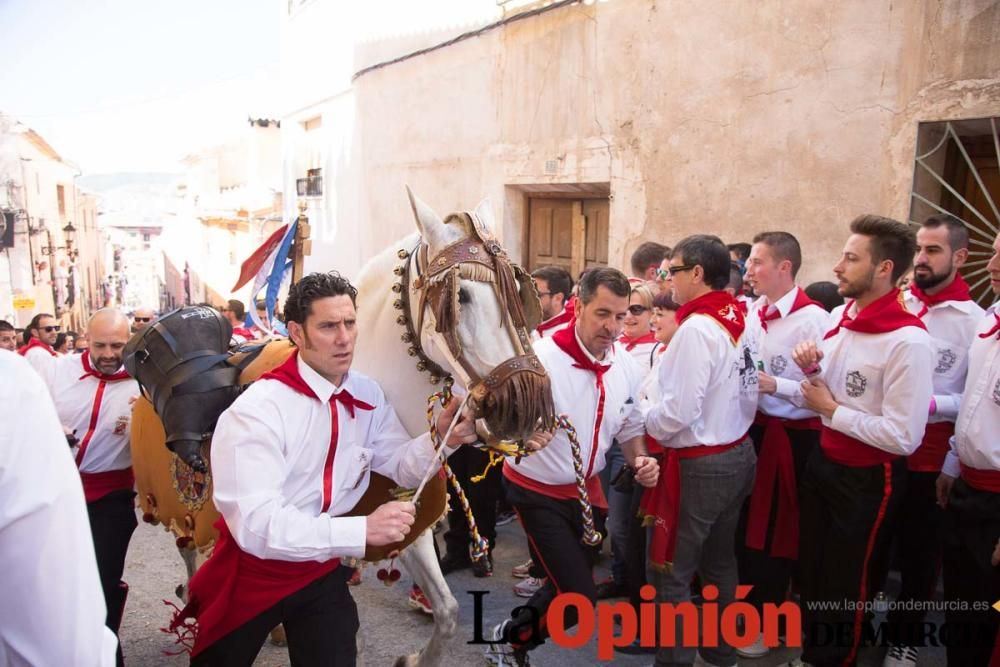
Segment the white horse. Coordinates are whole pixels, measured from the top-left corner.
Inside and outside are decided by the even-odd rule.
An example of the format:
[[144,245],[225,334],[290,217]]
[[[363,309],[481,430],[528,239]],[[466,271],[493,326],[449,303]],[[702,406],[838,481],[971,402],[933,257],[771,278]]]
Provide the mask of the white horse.
[[[409,193],[418,231],[370,260],[358,278],[358,338],[354,366],[379,382],[408,432],[414,437],[427,431],[426,398],[440,389],[440,384],[432,384],[427,371],[417,370],[418,357],[412,356],[401,316],[409,318],[415,329],[420,321],[419,342],[425,356],[454,377],[456,394],[467,390],[507,360],[530,353],[513,330],[495,284],[462,278],[457,282],[459,309],[456,332],[464,358],[459,361],[442,332],[432,307],[425,307],[421,319],[419,288],[427,289],[426,281],[414,287],[414,270],[401,277],[397,268],[411,262],[411,268],[418,268],[412,252],[421,242],[427,245],[426,257],[432,259],[451,245],[484,232],[492,236],[493,216],[485,200],[470,214],[454,214],[443,220],[431,208]],[[432,604],[435,628],[429,642],[420,652],[400,658],[395,665],[437,665],[445,642],[456,633],[458,605],[440,570],[433,543],[433,532],[428,530],[400,555],[400,560]],[[405,281],[400,290],[409,290],[409,300],[403,309],[394,297],[393,285]],[[524,297],[526,309],[537,308],[537,293],[532,289]],[[537,397],[537,403],[546,403],[546,397]]]

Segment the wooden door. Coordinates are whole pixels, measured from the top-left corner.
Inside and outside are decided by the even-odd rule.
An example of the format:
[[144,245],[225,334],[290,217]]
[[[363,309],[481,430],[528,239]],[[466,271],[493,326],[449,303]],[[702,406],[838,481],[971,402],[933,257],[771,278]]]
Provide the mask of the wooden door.
[[609,203],[606,199],[585,200],[569,199],[533,198],[530,200],[527,260],[528,271],[547,265],[560,266],[568,270],[575,280],[584,269],[594,266],[606,266],[608,261]]

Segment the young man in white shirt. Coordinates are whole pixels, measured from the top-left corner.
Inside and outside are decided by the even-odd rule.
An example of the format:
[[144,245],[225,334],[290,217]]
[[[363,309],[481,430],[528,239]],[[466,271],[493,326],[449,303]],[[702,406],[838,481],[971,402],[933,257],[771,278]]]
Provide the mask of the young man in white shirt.
[[[947,647],[948,665],[995,665],[1000,657],[1000,617],[991,606],[1000,596],[1000,426],[1000,314],[990,313],[977,327],[969,352],[969,371],[955,427],[955,434],[938,483],[938,502],[945,508],[943,560],[944,599],[966,605],[965,609],[950,607],[945,611],[948,627],[959,630]],[[993,254],[986,267],[993,293],[1000,297],[1000,233],[993,242]]]
[[0,355],[0,425],[0,533],[0,560],[4,565],[3,596],[0,600],[0,665],[82,665],[108,667],[115,664],[116,638],[105,625],[106,611],[78,473],[67,451],[66,440],[45,384],[23,359],[5,350]]
[[532,333],[533,340],[551,336],[556,332],[569,326],[574,316],[572,297],[573,281],[568,271],[561,267],[555,266],[546,266],[536,269],[531,275],[538,292],[542,313],[542,321]]
[[123,313],[111,308],[100,310],[92,316],[88,324],[91,347],[83,354],[60,357],[39,357],[41,364],[37,369],[48,385],[60,420],[71,442],[75,442],[74,458],[82,481],[101,581],[107,608],[107,626],[117,633],[121,623],[128,587],[121,579],[129,542],[137,524],[134,506],[134,478],[131,465],[130,430],[132,403],[139,394],[139,386],[122,368],[122,355],[130,336],[130,322]]
[[[638,408],[638,388],[643,375],[632,357],[615,343],[622,330],[631,292],[627,277],[615,269],[599,268],[588,271],[580,283],[575,325],[535,343],[533,349],[550,377],[556,414],[567,414],[578,436],[583,481],[588,495],[592,523],[585,516],[570,444],[566,431],[536,435],[550,441],[546,448],[515,463],[508,458],[504,465],[507,498],[518,514],[538,562],[547,575],[547,583],[532,596],[516,616],[494,627],[486,657],[491,665],[526,665],[529,651],[543,643],[548,634],[545,622],[546,611],[557,593],[579,593],[596,603],[596,590],[592,570],[600,545],[583,544],[581,540],[604,527],[606,505],[598,476],[605,464],[605,455],[614,440],[618,440],[639,485],[653,486],[659,473],[655,460],[646,454],[642,418]],[[567,612],[564,628],[576,625],[575,608]],[[536,635],[532,628],[534,618],[540,621]]]
[[[747,265],[747,277],[758,297],[747,316],[747,335],[753,340],[764,368],[759,374],[760,393],[755,421],[750,431],[758,458],[754,489],[742,513],[737,538],[741,583],[754,586],[746,600],[762,610],[765,603],[781,604],[785,599],[798,556],[799,487],[807,461],[819,446],[820,420],[816,413],[787,402],[805,376],[791,358],[795,345],[804,340],[818,340],[825,332],[829,314],[821,305],[809,298],[794,281],[802,262],[800,243],[794,236],[784,231],[759,233],[754,239]],[[754,658],[766,655],[768,651],[760,637],[753,645],[738,650],[740,656]]]
[[[907,458],[908,475],[900,513],[894,530],[900,564],[901,588],[897,600],[900,604],[888,613],[890,649],[883,663],[884,667],[914,667],[918,649],[924,643],[922,626],[926,613],[919,605],[905,605],[910,601],[926,602],[932,598],[936,587],[941,557],[941,533],[942,511],[937,505],[935,487],[952,436],[968,367],[968,350],[974,339],[976,329],[985,312],[972,300],[968,286],[958,271],[968,259],[969,234],[964,224],[953,216],[945,214],[928,218],[917,231],[917,250],[914,260],[913,281],[903,300],[907,309],[923,321],[932,340],[936,358],[933,376],[933,393],[925,435],[920,447]],[[871,590],[876,591],[881,582],[876,580]]]
[[58,356],[53,347],[61,327],[52,315],[45,313],[39,313],[34,316],[27,327],[25,335],[29,337],[25,344],[17,350],[35,370],[40,372],[50,359]]
[[[664,451],[663,473],[657,486],[643,497],[642,512],[655,520],[649,544],[649,581],[657,583],[657,602],[680,603],[690,600],[692,578],[698,573],[702,584],[718,586],[718,612],[720,616],[735,597],[738,575],[734,540],[741,507],[753,484],[756,456],[747,432],[753,420],[758,398],[758,371],[739,304],[725,289],[731,272],[728,249],[717,236],[697,235],[685,238],[674,249],[670,259],[673,299],[681,306],[676,315],[679,326],[658,367],[660,400],[651,406],[645,418],[646,430]],[[703,646],[697,655],[694,647],[660,646],[655,664],[690,664],[695,660],[725,667],[735,664],[735,649],[721,640],[717,646]],[[676,637],[684,636],[682,614],[677,615]]]
[[[339,558],[364,556],[366,545],[387,545],[403,540],[414,520],[415,508],[410,502],[388,502],[367,516],[345,517],[365,493],[372,470],[415,488],[436,456],[429,434],[411,440],[377,383],[350,368],[357,336],[354,286],[336,273],[308,275],[291,287],[284,309],[291,338],[297,349],[286,362],[254,383],[220,416],[212,441],[213,498],[222,516],[213,555],[190,581],[188,606],[170,624],[176,630],[187,616],[198,618],[192,665],[251,666],[270,629],[283,622],[293,665],[353,665],[356,660],[357,609],[346,585],[352,570],[339,567]],[[448,446],[476,441],[473,420],[464,415],[453,430]],[[459,403],[456,399],[438,417],[439,432],[445,433]]]
[[[853,664],[860,644],[872,564],[881,560],[906,481],[906,456],[915,451],[923,437],[932,391],[933,350],[923,322],[905,309],[896,283],[912,262],[916,247],[915,234],[903,223],[873,215],[862,215],[852,222],[841,260],[834,267],[840,293],[851,299],[821,341],[805,341],[796,346],[793,359],[807,377],[792,401],[822,415],[821,448],[808,462],[801,486],[799,572],[805,642],[801,661],[813,665]],[[835,607],[821,610],[809,603],[825,601]]]

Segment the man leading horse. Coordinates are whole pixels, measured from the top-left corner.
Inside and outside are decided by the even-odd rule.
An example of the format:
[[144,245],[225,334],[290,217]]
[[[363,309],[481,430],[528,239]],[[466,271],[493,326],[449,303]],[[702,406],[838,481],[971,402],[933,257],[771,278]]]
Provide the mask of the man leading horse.
[[[351,369],[358,332],[355,288],[336,272],[310,274],[291,287],[285,309],[290,337],[297,349],[286,362],[254,383],[219,419],[213,440],[214,499],[222,516],[214,554],[191,580],[189,603],[180,616],[197,618],[191,662],[196,665],[251,665],[271,627],[284,623],[292,665],[354,665],[356,658],[357,610],[346,585],[350,569],[338,567],[340,558],[363,557],[366,547],[392,544],[404,539],[414,521],[415,506],[408,502],[388,502],[367,516],[343,517],[365,493],[372,471],[388,476],[404,487],[417,487],[438,456],[428,433],[411,440],[377,382]],[[464,413],[453,427],[441,453],[445,457],[460,445],[477,441],[474,419]],[[446,433],[457,413],[458,401],[453,399],[437,419],[438,433]]]

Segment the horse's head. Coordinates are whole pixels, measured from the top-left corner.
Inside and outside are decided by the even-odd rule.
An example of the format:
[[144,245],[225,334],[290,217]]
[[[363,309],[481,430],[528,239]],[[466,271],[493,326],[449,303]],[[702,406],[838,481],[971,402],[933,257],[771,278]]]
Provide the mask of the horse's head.
[[555,423],[549,378],[531,348],[529,334],[542,316],[537,294],[529,275],[511,261],[492,233],[492,213],[484,201],[472,212],[453,213],[443,220],[410,192],[410,199],[422,241],[403,266],[402,303],[420,340],[413,340],[412,354],[425,356],[433,370],[456,376],[471,394],[470,404],[477,417],[484,419],[492,435],[505,440],[520,440],[539,428],[551,429]]

